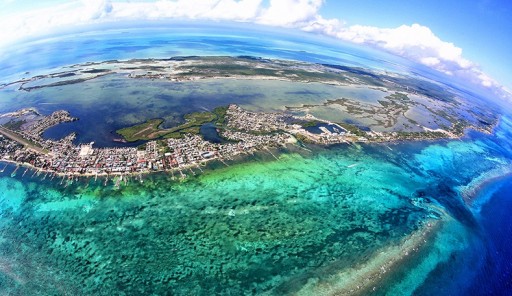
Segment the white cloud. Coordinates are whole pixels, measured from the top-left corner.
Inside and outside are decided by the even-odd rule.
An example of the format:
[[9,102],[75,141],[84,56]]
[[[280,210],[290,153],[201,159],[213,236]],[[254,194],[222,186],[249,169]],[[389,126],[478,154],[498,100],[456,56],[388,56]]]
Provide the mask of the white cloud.
[[336,19],[325,19],[318,13],[324,0],[271,0],[267,6],[261,0],[160,0],[153,2],[117,2],[109,0],[75,0],[58,6],[19,14],[0,20],[0,25],[3,29],[0,33],[0,45],[9,43],[26,36],[35,36],[54,29],[72,25],[124,20],[180,19],[225,20],[240,22],[251,22],[265,25],[292,28],[318,33],[351,42],[368,45],[406,58],[447,74],[502,92],[507,91],[490,77],[483,73],[479,66],[463,57],[461,48],[440,39],[427,27],[418,24],[406,25],[395,28],[381,28],[361,25],[347,26],[343,21]]
[[84,21],[99,19],[106,17],[112,10],[113,6],[110,0],[82,0],[82,4],[84,7],[82,10],[81,20]]
[[313,19],[317,17],[318,12],[324,0],[271,0],[268,8],[262,10],[261,15],[255,20],[259,23],[267,25],[289,27],[296,27],[309,22]]
[[261,7],[262,0],[242,0],[238,1],[232,0],[205,0],[201,1],[179,0],[173,1],[165,0],[161,0],[151,3],[141,2],[113,3],[113,10],[109,16],[114,19],[152,19],[175,18],[219,20],[250,21],[258,17]]
[[439,38],[427,27],[415,24],[409,26],[403,25],[397,28],[382,28],[358,25],[346,27],[335,20],[326,20],[318,16],[316,20],[312,21],[309,25],[301,29],[317,32],[347,41],[371,46],[406,58],[429,67],[443,73],[472,83],[490,89],[497,95],[503,98],[512,96],[507,90],[496,81],[481,71],[480,66],[464,58],[462,54],[462,49],[456,46],[452,43],[443,41]]

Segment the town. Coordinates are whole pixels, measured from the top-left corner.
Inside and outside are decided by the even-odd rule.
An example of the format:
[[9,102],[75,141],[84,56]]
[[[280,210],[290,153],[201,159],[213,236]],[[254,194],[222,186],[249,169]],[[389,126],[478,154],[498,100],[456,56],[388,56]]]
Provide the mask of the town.
[[[141,175],[152,172],[169,171],[175,178],[183,178],[203,171],[202,167],[209,161],[216,160],[225,164],[236,156],[251,154],[260,151],[268,153],[278,159],[271,149],[296,143],[298,138],[314,143],[322,144],[343,143],[357,141],[368,141],[363,137],[358,137],[334,123],[322,122],[324,124],[331,124],[334,128],[330,130],[321,125],[317,133],[312,133],[304,127],[305,123],[317,122],[319,120],[311,116],[298,117],[283,113],[267,113],[249,112],[234,104],[227,107],[224,120],[225,124],[218,130],[221,137],[226,140],[221,143],[215,143],[205,140],[200,134],[186,134],[182,137],[148,141],[139,147],[109,148],[95,148],[93,143],[74,145],[75,136],[74,132],[60,140],[49,140],[42,137],[43,132],[50,127],[61,123],[77,120],[64,110],[57,111],[47,116],[40,115],[35,109],[27,109],[1,115],[10,119],[9,123],[0,126],[0,156],[2,160],[16,163],[17,167],[13,174],[26,174],[29,167],[35,169],[34,174],[44,174],[44,178],[52,178],[58,177],[72,179],[85,176],[93,177],[117,175],[117,186],[124,176],[136,176],[142,181]],[[25,166],[25,170],[17,170],[21,166]]]

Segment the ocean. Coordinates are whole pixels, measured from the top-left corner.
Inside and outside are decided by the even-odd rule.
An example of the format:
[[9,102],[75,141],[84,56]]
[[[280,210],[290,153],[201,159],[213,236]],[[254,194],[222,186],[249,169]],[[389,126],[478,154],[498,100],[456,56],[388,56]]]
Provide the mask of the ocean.
[[[72,183],[29,172],[22,178],[23,167],[12,178],[13,165],[7,166],[0,179],[2,286],[3,291],[28,295],[37,291],[44,294],[57,289],[62,294],[100,294],[111,291],[162,295],[170,291],[174,294],[291,294],[315,294],[327,287],[336,290],[353,285],[353,277],[361,276],[361,290],[365,280],[372,285],[371,295],[432,295],[434,291],[447,295],[506,295],[510,282],[510,216],[510,177],[485,185],[472,199],[476,207],[467,206],[462,197],[462,189],[473,177],[502,166],[510,166],[508,158],[495,154],[496,142],[491,136],[480,135],[461,141],[420,142],[392,144],[389,149],[381,144],[320,148],[311,152],[283,151],[278,161],[265,154],[228,166],[214,164],[203,174],[192,176],[184,182],[173,181],[168,173],[143,177],[143,184],[135,177],[117,191],[112,181],[82,179]],[[381,271],[386,262],[393,262],[386,271]],[[418,238],[418,234],[430,228],[431,232]],[[480,197],[488,200],[484,204],[477,203]]]
[[[185,172],[190,176],[183,182],[173,180],[170,173],[132,177],[115,190],[113,180],[86,178],[70,181],[0,162],[0,220],[0,294],[11,295],[241,295],[262,294],[327,295],[331,293],[370,295],[511,295],[511,217],[512,122],[506,114],[492,135],[470,132],[463,139],[313,147],[309,150],[293,147],[276,152],[278,160],[263,152],[226,165],[214,162],[207,165],[204,172]],[[3,60],[3,73],[11,77],[27,71],[42,71],[81,61],[203,54],[251,55],[337,63],[405,69],[390,62],[384,65],[368,53],[360,53],[351,48],[325,48],[323,43],[312,43],[296,48],[300,38],[276,41],[275,36],[262,39],[236,36],[236,32],[189,34],[176,31],[157,30],[150,38],[144,29],[138,33],[121,31],[113,35],[89,34],[71,37],[62,42],[36,44],[47,59],[37,59],[33,51],[20,52],[20,56],[34,57],[24,64]],[[24,100],[11,90],[5,90],[0,100],[3,109],[21,106]],[[25,102],[53,108],[47,93],[32,94]],[[72,107],[73,99],[54,97],[55,101]],[[180,86],[183,92],[195,86]],[[75,112],[86,112],[79,105]],[[64,131],[53,130],[55,137]]]

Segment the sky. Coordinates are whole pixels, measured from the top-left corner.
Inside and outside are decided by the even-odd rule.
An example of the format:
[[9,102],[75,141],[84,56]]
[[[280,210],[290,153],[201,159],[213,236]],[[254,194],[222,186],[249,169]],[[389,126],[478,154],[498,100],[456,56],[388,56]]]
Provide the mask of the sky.
[[42,1],[24,0],[0,0],[0,51],[8,49],[8,45],[27,38],[36,38],[60,29],[89,24],[125,21],[180,20],[196,20],[242,22],[304,31],[379,49],[409,59],[443,73],[488,89],[502,97],[511,97],[512,81],[512,60],[509,53],[512,46],[512,0],[381,0],[377,1],[371,0],[46,0]]
[[344,20],[348,25],[363,24],[370,26],[393,28],[406,24],[418,23],[431,29],[440,39],[451,42],[463,49],[463,53],[466,58],[479,64],[492,76],[512,88],[512,60],[510,56],[512,45],[512,0],[506,0],[410,0],[405,1],[399,0],[383,1],[365,0],[333,0],[325,2],[320,13],[327,18],[339,18]]

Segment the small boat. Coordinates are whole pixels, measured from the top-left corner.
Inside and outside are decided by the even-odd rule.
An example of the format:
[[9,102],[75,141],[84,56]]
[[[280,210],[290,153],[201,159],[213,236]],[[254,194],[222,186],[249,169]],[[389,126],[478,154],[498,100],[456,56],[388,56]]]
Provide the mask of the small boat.
[[18,165],[12,173],[11,172],[11,177],[15,177],[16,175],[16,173],[19,168],[19,167]]
[[115,188],[116,190],[120,188],[120,186],[121,178],[115,178],[114,190]]

